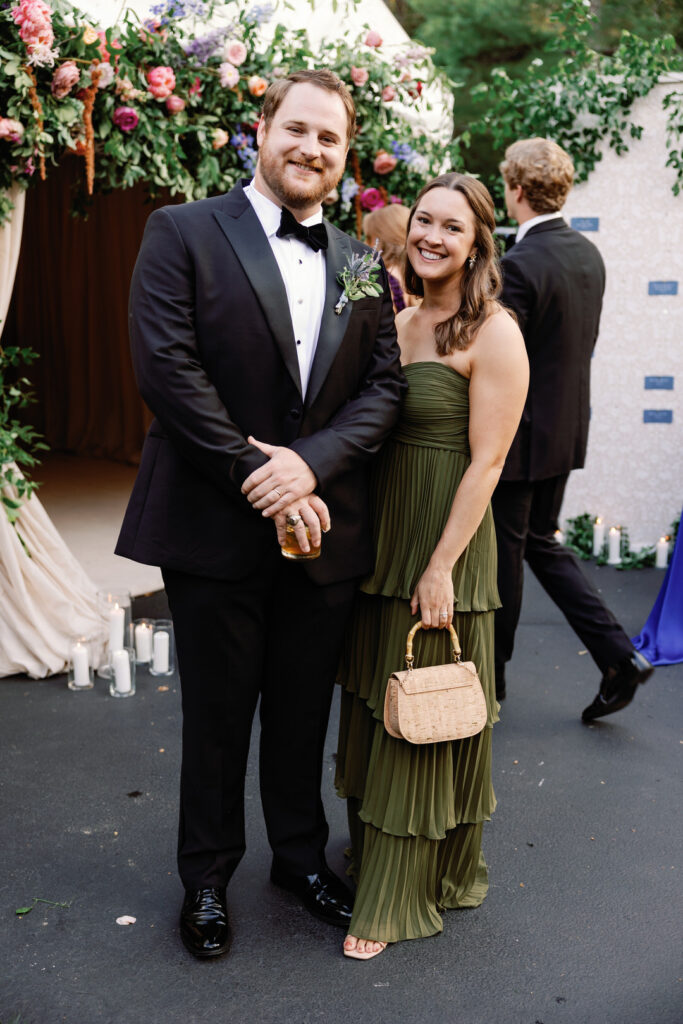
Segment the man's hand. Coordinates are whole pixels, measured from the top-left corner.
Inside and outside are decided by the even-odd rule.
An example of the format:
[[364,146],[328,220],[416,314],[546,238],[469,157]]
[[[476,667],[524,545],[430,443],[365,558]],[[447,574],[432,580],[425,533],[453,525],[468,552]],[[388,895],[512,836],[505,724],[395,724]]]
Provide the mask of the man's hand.
[[[298,501],[292,503],[274,516],[278,540],[281,547],[284,543],[286,536],[286,519],[288,515],[301,515],[301,520],[294,528],[295,535],[302,551],[307,554],[312,546],[318,548],[321,542],[321,532],[328,532],[331,527],[329,511],[324,501],[318,495],[310,494]],[[310,534],[310,544],[306,532],[307,526]]]
[[268,463],[251,473],[244,482],[241,489],[253,506],[261,511],[265,517],[272,517],[313,492],[317,484],[315,475],[308,465],[299,455],[289,448],[270,445],[249,436],[247,442],[262,451],[269,459]]

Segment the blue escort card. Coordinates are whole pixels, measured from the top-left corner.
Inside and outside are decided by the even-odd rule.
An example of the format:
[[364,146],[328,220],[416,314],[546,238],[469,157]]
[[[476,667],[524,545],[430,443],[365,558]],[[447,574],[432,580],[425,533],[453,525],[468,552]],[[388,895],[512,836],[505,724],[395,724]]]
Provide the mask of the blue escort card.
[[678,281],[650,281],[648,285],[648,295],[678,295]]
[[674,376],[646,376],[644,379],[644,388],[647,390],[674,390]]
[[673,421],[673,411],[666,409],[645,409],[643,412],[643,423],[662,423],[671,424]]
[[599,231],[599,217],[574,217],[570,219],[570,226],[575,230],[583,232],[595,232]]

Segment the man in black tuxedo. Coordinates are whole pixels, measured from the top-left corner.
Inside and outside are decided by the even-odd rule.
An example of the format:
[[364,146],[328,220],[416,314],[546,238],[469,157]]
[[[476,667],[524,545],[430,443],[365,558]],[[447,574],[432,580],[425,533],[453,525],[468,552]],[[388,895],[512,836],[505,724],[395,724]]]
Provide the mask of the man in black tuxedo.
[[[161,565],[175,627],[184,714],[178,864],[186,894],[181,913],[181,936],[188,949],[200,958],[225,953],[231,941],[224,890],[244,852],[244,783],[253,715],[260,696],[260,788],[268,836],[273,852],[271,881],[297,895],[312,913],[342,927],[350,920],[351,896],[345,885],[327,868],[324,854],[328,833],[320,792],[324,742],[340,645],[357,580],[373,566],[366,483],[368,465],[395,423],[403,387],[389,288],[384,270],[379,268],[381,295],[369,295],[335,310],[343,288],[336,278],[352,257],[369,250],[322,219],[321,200],[339,183],[356,123],[351,94],[333,72],[295,71],[268,89],[258,130],[259,158],[254,178],[221,197],[161,209],[150,216],[131,283],[130,319],[133,359],[140,392],[154,414],[116,552],[141,562]],[[327,530],[318,559],[295,563],[280,556],[287,522],[293,526],[303,552],[318,545]]]
[[505,696],[505,665],[511,659],[521,606],[524,559],[590,652],[602,674],[599,693],[582,715],[584,722],[615,712],[631,702],[637,686],[652,674],[652,666],[632,645],[627,635],[585,577],[575,556],[554,538],[569,471],[584,466],[590,411],[590,361],[597,337],[605,282],[604,264],[596,246],[566,224],[560,212],[573,181],[573,164],[561,147],[547,139],[535,138],[516,142],[508,148],[501,166],[508,214],[520,224],[516,242],[503,256],[503,303],[516,312],[530,360],[530,386],[523,416],[492,501],[498,541],[498,582],[502,606],[496,613],[495,634],[496,689],[499,700]]

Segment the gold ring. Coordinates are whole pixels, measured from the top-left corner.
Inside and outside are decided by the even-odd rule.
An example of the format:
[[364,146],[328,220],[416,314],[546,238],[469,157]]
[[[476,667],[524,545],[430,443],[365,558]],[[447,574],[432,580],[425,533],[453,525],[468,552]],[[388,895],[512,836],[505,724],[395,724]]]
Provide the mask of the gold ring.
[[302,520],[301,515],[295,514],[289,514],[286,518],[286,524],[289,526],[294,527],[299,524]]

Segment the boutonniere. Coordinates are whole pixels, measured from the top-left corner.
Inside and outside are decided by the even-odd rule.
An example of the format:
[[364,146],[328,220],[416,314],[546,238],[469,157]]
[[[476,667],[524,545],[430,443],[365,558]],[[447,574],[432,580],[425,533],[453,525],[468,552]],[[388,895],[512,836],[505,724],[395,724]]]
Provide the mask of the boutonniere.
[[334,308],[335,314],[340,315],[347,303],[365,297],[379,297],[383,290],[382,286],[377,280],[380,268],[381,251],[375,246],[371,253],[366,253],[350,257],[347,261],[347,265],[337,276],[338,282],[343,286],[343,290]]

